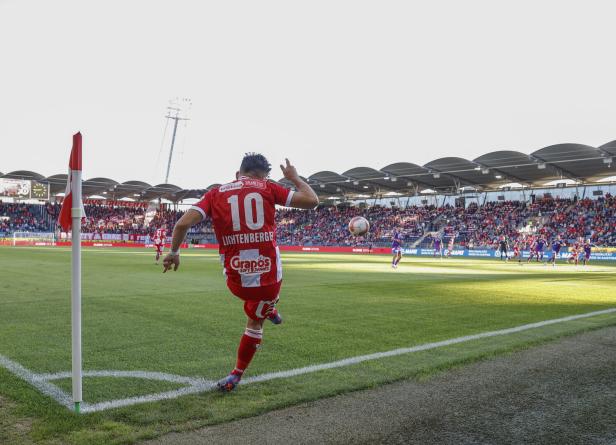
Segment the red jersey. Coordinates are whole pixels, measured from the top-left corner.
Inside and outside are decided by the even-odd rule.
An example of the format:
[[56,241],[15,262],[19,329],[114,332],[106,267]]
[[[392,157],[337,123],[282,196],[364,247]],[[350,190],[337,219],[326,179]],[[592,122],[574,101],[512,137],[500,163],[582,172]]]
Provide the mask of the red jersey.
[[154,244],[164,244],[166,240],[166,231],[163,229],[157,229],[153,238]]
[[230,283],[246,288],[269,286],[282,281],[282,268],[279,250],[276,243],[275,205],[289,206],[294,192],[267,180],[240,177],[237,181],[222,185],[207,192],[191,209],[199,211],[203,217],[209,216],[212,220],[217,240],[225,275]]

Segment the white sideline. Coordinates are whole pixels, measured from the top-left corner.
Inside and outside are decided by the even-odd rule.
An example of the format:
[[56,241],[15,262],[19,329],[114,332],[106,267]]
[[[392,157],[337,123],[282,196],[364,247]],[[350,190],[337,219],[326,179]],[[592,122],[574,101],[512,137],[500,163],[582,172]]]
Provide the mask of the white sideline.
[[[431,343],[353,357],[332,362],[288,370],[268,373],[253,377],[249,377],[242,380],[242,385],[292,377],[320,371],[343,367],[378,359],[434,349],[480,339],[512,334],[555,324],[614,313],[616,308],[602,310],[522,325],[515,327],[469,335]],[[209,391],[215,389],[215,382],[196,377],[188,377],[158,372],[136,371],[101,371],[85,371],[83,376],[94,377],[128,377],[167,381],[186,384],[183,388],[166,392],[97,403],[82,403],[81,412],[88,413],[138,404],[176,398],[185,395]],[[4,356],[0,354],[0,365],[15,375],[31,384],[44,394],[51,397],[66,408],[72,409],[73,405],[70,395],[49,381],[72,377],[70,372],[62,372],[51,374],[36,374]]]
[[243,379],[242,383],[246,384],[266,381],[279,378],[285,378],[325,370],[357,364],[366,361],[395,356],[438,348],[480,339],[511,334],[554,324],[602,315],[616,312],[616,307],[604,310],[570,316],[557,319],[548,320],[495,331],[491,331],[459,337],[442,341],[382,352],[353,357],[332,362],[284,371],[263,374],[255,377]]

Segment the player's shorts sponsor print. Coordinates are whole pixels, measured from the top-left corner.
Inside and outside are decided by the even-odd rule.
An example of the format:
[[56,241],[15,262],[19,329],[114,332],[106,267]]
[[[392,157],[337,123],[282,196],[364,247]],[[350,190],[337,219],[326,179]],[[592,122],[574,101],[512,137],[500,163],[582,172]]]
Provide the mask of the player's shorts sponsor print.
[[255,258],[243,258],[243,260],[239,254],[231,258],[230,263],[231,268],[243,275],[246,274],[259,274],[266,273],[271,271],[271,259],[260,255]]
[[[229,259],[229,267],[240,275],[241,283],[242,287],[261,287],[261,276],[265,274],[269,274],[280,261],[279,249],[275,248],[276,259],[261,254],[259,249],[245,249],[240,251]],[[281,266],[277,271],[277,282],[282,278]]]

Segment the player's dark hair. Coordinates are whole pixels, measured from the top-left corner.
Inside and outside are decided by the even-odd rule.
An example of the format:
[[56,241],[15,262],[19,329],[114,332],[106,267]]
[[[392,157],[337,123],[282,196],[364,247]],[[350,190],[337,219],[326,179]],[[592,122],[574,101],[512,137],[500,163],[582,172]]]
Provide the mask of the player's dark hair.
[[250,173],[256,174],[262,177],[267,177],[271,169],[271,165],[266,158],[262,154],[250,152],[245,154],[240,166],[240,172],[245,174]]

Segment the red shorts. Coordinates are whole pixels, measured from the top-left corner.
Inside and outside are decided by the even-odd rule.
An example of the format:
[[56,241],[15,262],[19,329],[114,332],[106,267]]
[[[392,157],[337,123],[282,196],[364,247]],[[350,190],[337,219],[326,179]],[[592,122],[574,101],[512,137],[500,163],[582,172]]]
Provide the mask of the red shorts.
[[158,252],[162,252],[164,244],[155,244],[155,247]]
[[282,281],[272,285],[260,287],[252,287],[246,288],[231,282],[227,280],[227,286],[234,295],[244,301],[244,310],[247,316],[252,319],[257,321],[266,318],[274,308],[279,299],[279,295],[282,283]]

